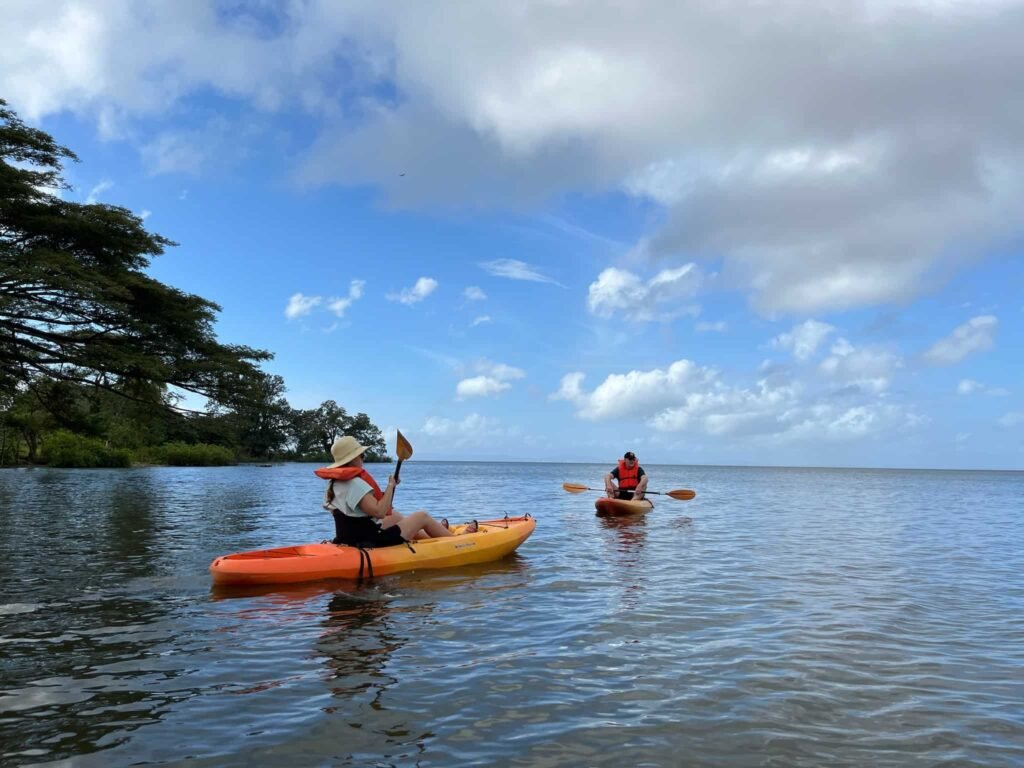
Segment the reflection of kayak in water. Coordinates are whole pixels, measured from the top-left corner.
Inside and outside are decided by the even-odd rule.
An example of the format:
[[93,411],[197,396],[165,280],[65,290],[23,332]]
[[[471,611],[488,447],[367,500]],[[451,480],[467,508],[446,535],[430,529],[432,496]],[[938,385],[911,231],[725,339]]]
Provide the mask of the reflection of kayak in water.
[[646,499],[640,500],[632,500],[614,499],[606,498],[598,498],[595,502],[596,514],[603,517],[614,516],[625,516],[643,514],[654,508],[652,502]]
[[[292,583],[328,579],[360,579],[412,570],[445,568],[497,560],[511,553],[531,535],[536,525],[535,519],[527,515],[522,517],[481,521],[477,532],[447,537],[416,540],[407,545],[367,549],[331,544],[309,544],[231,554],[217,558],[209,567],[215,584],[251,585]],[[454,526],[452,530],[459,534],[461,526]]]

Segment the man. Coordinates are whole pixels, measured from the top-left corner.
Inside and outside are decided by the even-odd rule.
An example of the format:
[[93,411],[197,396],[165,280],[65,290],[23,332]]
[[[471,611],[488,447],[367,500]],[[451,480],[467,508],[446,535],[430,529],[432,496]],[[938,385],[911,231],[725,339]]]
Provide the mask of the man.
[[642,500],[648,484],[648,478],[642,467],[638,464],[636,456],[632,451],[627,451],[616,467],[604,476],[605,489],[609,498]]

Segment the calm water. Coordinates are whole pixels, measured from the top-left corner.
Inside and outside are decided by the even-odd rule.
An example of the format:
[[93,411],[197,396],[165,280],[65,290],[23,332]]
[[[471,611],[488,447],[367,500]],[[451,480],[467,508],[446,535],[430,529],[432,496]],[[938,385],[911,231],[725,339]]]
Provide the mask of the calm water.
[[458,570],[395,575],[361,587],[341,582],[253,594],[212,594],[206,567],[215,556],[234,551],[322,539],[332,533],[310,465],[185,469],[1,471],[0,479],[0,763],[6,765],[332,765],[711,766],[1024,766],[1024,474],[648,466],[652,489],[695,488],[694,502],[663,501],[644,520],[610,521],[593,517],[593,494],[572,497],[559,488],[564,480],[598,485],[605,466],[412,462],[397,493],[398,508],[425,507],[459,521],[529,511],[540,521],[536,532],[510,560]]

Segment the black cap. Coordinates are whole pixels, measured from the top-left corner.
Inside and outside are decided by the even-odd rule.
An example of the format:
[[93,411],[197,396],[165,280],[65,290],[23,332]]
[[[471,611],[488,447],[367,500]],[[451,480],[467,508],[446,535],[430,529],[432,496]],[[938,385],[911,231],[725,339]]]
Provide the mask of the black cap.
[[626,459],[632,460],[636,461],[636,455],[631,451],[627,451],[624,455],[625,460]]

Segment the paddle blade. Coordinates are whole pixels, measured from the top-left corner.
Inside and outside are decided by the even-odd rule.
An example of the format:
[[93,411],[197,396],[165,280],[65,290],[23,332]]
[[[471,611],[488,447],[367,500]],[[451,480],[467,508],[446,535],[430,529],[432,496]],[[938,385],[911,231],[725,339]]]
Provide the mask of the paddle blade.
[[690,500],[695,498],[696,494],[693,490],[681,489],[679,490],[673,490],[664,494],[678,500]]
[[579,484],[569,483],[563,483],[562,486],[564,490],[570,493],[581,493],[589,490],[587,486]]
[[413,449],[408,440],[404,437],[400,431],[397,431],[396,444],[396,453],[399,460],[402,461],[410,459],[413,454]]

